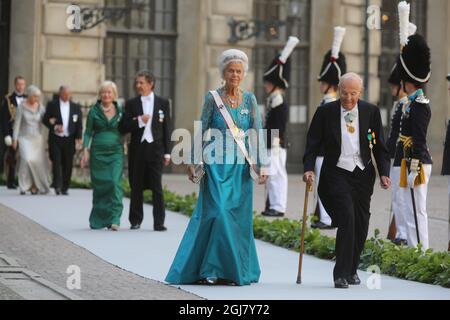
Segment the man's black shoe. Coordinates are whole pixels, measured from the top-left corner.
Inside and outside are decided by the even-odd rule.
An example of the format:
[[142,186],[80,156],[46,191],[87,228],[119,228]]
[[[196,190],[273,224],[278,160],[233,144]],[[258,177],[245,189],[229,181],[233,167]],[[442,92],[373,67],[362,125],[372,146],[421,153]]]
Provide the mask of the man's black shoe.
[[261,213],[263,216],[272,217],[283,217],[285,213],[279,212],[273,209],[268,209],[270,210],[267,210]]
[[347,283],[346,279],[342,278],[339,278],[334,281],[335,288],[344,289],[345,289],[349,288],[348,281]]
[[395,238],[397,239],[393,240],[393,243],[398,246],[407,246],[407,240],[399,238]]
[[18,188],[17,187],[14,183],[13,185],[8,185],[7,188],[8,189],[14,190]]
[[320,221],[317,222],[312,224],[311,223],[311,228],[316,229],[326,230],[330,230],[335,229],[335,228],[324,223]]
[[140,229],[140,225],[136,224],[138,225],[131,225],[130,229],[132,230],[136,230]]
[[59,188],[55,188],[55,193],[56,195],[60,195],[61,194],[61,190]]
[[361,281],[357,274],[355,274],[347,278],[347,281],[349,285],[360,285],[361,283]]
[[61,192],[63,194],[61,195],[66,195],[66,196],[70,194],[67,192],[69,191],[65,190]]
[[167,228],[164,226],[155,226],[154,229],[156,231],[167,231]]

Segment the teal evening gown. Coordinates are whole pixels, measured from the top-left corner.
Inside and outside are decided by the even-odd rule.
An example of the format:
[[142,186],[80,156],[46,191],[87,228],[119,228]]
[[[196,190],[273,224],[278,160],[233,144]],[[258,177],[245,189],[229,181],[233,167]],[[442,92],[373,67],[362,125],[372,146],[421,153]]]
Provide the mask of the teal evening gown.
[[[217,163],[204,165],[206,173],[200,185],[198,201],[188,226],[166,278],[166,282],[173,284],[192,284],[207,278],[214,278],[233,282],[238,285],[247,285],[258,282],[260,276],[260,272],[253,231],[253,181],[250,175],[249,165],[243,159],[242,155],[233,140],[229,140],[234,148],[234,153],[231,163],[223,164]],[[223,140],[219,154],[211,151],[211,155],[224,161],[225,157],[229,157],[230,152],[225,152],[227,126],[216,106],[212,96],[209,92],[205,99],[201,117],[203,134],[208,129],[218,129]],[[251,128],[261,129],[261,119],[255,96],[251,93],[244,92],[241,105],[234,109],[226,106],[237,126],[245,131]],[[247,150],[249,142],[246,138]],[[204,149],[209,143],[204,143]]]

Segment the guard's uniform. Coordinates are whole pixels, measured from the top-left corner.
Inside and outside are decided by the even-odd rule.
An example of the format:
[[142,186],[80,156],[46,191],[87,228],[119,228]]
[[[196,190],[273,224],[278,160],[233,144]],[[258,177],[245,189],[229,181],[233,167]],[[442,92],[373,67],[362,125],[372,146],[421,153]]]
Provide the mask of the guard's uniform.
[[[286,129],[288,117],[288,106],[284,99],[283,95],[279,91],[275,91],[268,97],[266,107],[268,111],[266,118],[266,125],[265,127],[268,131],[267,147],[270,160],[270,174],[267,183],[266,193],[269,205],[269,208],[278,212],[285,213],[287,204],[287,198],[288,178],[286,168],[286,160],[287,156],[286,145]],[[279,134],[278,138],[272,137],[271,130],[278,130]]]
[[[390,176],[392,183],[392,196],[391,200],[393,213],[395,218],[396,233],[395,238],[395,243],[400,244],[406,242],[407,236],[406,228],[407,229],[405,212],[401,210],[403,206],[400,201],[399,196],[400,186],[399,188],[400,178],[400,165],[394,163],[396,153],[398,138],[399,140],[401,120],[403,113],[403,106],[409,101],[407,96],[400,99],[394,103],[391,113],[391,128],[387,142],[387,146],[389,151],[392,162],[392,168],[391,166]],[[396,63],[391,72],[388,82],[401,88],[401,81]]]
[[299,41],[296,37],[290,37],[281,54],[274,59],[264,75],[263,80],[274,85],[275,89],[270,94],[267,100],[266,107],[266,121],[265,128],[267,131],[267,145],[270,164],[268,180],[266,184],[266,209],[262,214],[266,216],[284,216],[287,207],[288,179],[286,167],[287,150],[287,133],[286,133],[289,109],[282,92],[287,89],[289,85],[290,65],[289,57]]
[[[341,76],[347,72],[345,55],[339,51],[345,34],[345,28],[340,27],[336,27],[334,35],[333,45],[332,49],[328,51],[324,58],[321,70],[317,81],[328,84],[328,91],[324,96],[319,106],[319,108],[337,100],[337,93],[331,88],[338,86]],[[319,217],[319,221],[312,224],[312,228],[326,229],[331,227],[332,223],[330,215],[327,212],[318,194],[318,188],[325,151],[322,146],[316,159],[315,168],[316,182],[314,186],[314,203],[316,208],[314,210]]]
[[[425,250],[429,248],[428,229],[428,220],[426,204],[428,186],[432,169],[432,159],[428,150],[426,137],[431,115],[431,109],[422,89],[418,89],[408,97],[408,103],[404,105],[400,129],[400,136],[396,151],[395,166],[401,166],[400,173],[400,185],[399,200],[403,207],[400,210],[405,212],[407,228],[407,240],[409,246],[414,247],[420,242]],[[408,43],[404,48],[397,63],[402,81],[411,83],[418,87],[428,82],[431,75],[430,50],[423,37],[417,34],[408,38]],[[413,200],[415,205],[417,221],[416,220],[413,205]],[[414,194],[414,201],[411,194],[411,186]]]

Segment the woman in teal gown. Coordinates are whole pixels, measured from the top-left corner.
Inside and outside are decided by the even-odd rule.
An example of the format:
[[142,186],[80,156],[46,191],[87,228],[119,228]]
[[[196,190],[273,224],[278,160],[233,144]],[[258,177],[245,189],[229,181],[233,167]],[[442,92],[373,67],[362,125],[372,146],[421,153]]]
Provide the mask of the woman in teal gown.
[[[211,151],[211,157],[215,157],[215,163],[207,163],[213,161],[205,161],[204,168],[206,172],[200,184],[199,197],[193,214],[165,281],[172,284],[217,283],[244,285],[259,282],[260,272],[253,232],[253,181],[250,175],[250,167],[245,161],[230,134],[226,132],[227,126],[214,101],[212,95],[207,93],[201,116],[202,126],[202,134],[209,129],[217,129],[222,139],[219,153]],[[223,52],[220,61],[221,71],[226,82],[225,86],[217,91],[222,98],[236,125],[245,132],[252,128],[261,129],[261,120],[255,96],[251,93],[240,90],[239,85],[246,72],[248,61],[245,53],[234,49]],[[225,158],[230,158],[231,150],[225,150],[227,138],[235,154],[225,164]],[[259,181],[262,185],[267,177],[261,173]],[[203,145],[205,159],[208,147],[207,143]],[[240,73],[240,81],[232,77]],[[232,99],[230,92],[234,92],[236,99]],[[247,151],[250,140],[246,139]],[[192,167],[190,167],[192,180]]]
[[108,228],[114,231],[118,231],[120,224],[120,220],[123,209],[123,189],[122,184],[123,162],[124,152],[120,134],[118,130],[118,125],[122,115],[122,109],[115,100],[117,99],[117,89],[113,82],[106,81],[101,87],[100,92],[101,100],[91,107],[87,118],[83,144],[84,148],[84,154],[82,160],[82,168],[89,162],[90,166],[91,182],[93,190],[93,205],[89,220],[91,229],[99,229]]

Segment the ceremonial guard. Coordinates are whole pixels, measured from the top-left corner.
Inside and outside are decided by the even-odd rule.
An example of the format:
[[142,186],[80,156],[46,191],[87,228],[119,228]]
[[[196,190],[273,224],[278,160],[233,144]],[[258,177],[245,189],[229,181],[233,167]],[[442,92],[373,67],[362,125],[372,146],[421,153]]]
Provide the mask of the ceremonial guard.
[[[391,208],[393,215],[389,230],[388,238],[398,245],[407,245],[406,227],[407,229],[406,222],[405,212],[401,210],[402,206],[399,200],[399,191],[400,165],[395,165],[394,163],[397,144],[400,132],[400,124],[403,113],[403,107],[408,101],[408,96],[402,86],[397,63],[395,63],[393,67],[388,81],[390,85],[391,93],[396,100],[391,111],[391,127],[388,139],[387,140],[387,144],[392,164],[390,175],[392,182],[392,187]],[[413,24],[409,22],[409,35],[415,34],[417,27]]]
[[14,85],[15,89],[13,93],[6,95],[0,110],[0,116],[2,131],[4,137],[4,141],[7,148],[5,155],[5,164],[6,184],[8,189],[17,189],[16,181],[16,168],[17,158],[16,151],[12,146],[13,129],[17,108],[25,99],[26,95],[24,94],[26,86],[26,82],[24,78],[18,75],[14,80]]
[[399,210],[405,213],[407,241],[409,246],[414,247],[421,243],[423,250],[429,249],[428,234],[428,222],[426,204],[428,185],[432,169],[432,160],[427,145],[427,131],[431,116],[430,101],[424,95],[423,87],[429,80],[431,76],[430,50],[424,38],[417,34],[408,37],[408,32],[405,37],[401,29],[400,36],[402,51],[397,62],[399,72],[403,87],[408,95],[408,101],[403,107],[403,114],[401,120],[399,141],[397,147],[394,166],[400,166],[400,181],[399,202],[402,206]]
[[266,210],[261,214],[265,216],[278,217],[284,216],[287,205],[288,179],[286,168],[287,148],[287,139],[286,130],[288,119],[289,109],[284,97],[284,91],[289,87],[290,64],[289,57],[292,52],[300,40],[295,37],[290,37],[286,45],[281,54],[274,59],[263,77],[265,90],[268,95],[266,106],[267,116],[266,114],[267,145],[270,162],[270,168],[268,180],[266,184]]
[[[332,49],[328,51],[324,58],[323,64],[318,79],[320,86],[321,93],[324,95],[319,107],[319,108],[338,99],[338,86],[341,76],[347,72],[345,55],[339,51],[347,29],[338,26],[334,30],[334,37]],[[315,168],[315,172],[317,176],[315,187],[315,213],[316,219],[311,225],[312,228],[325,229],[332,229],[330,216],[326,211],[318,194],[318,187],[320,178],[320,174],[324,158],[324,147],[323,145],[316,159]]]

